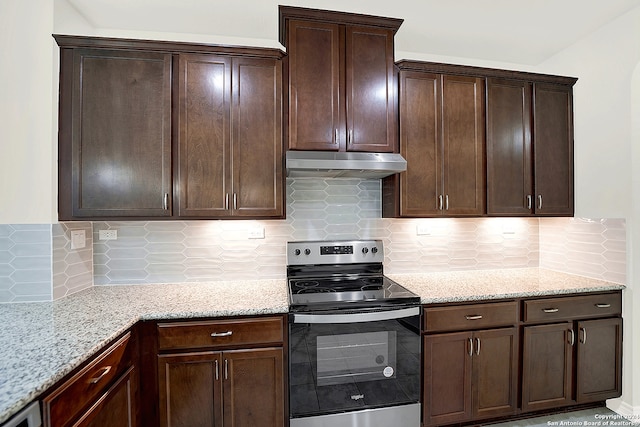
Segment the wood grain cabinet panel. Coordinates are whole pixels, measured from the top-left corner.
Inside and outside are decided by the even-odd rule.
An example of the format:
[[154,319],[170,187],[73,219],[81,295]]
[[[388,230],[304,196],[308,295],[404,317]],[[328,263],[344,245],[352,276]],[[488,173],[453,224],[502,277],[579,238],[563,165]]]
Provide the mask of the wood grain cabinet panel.
[[487,214],[496,216],[511,215],[572,216],[574,211],[573,188],[573,114],[572,85],[544,83],[526,80],[513,80],[488,78],[487,86]]
[[280,41],[287,48],[288,58],[288,147],[294,150],[358,151],[393,152],[397,150],[396,126],[396,95],[394,61],[394,36],[402,20],[294,7],[280,6]]
[[419,217],[444,216],[480,216],[484,214],[485,202],[485,172],[484,159],[485,147],[484,78],[479,77],[450,75],[415,70],[415,63],[400,62],[399,85],[400,152],[407,161],[407,171],[399,174],[399,187],[383,194],[384,204],[399,204],[399,208],[385,209],[384,216]]

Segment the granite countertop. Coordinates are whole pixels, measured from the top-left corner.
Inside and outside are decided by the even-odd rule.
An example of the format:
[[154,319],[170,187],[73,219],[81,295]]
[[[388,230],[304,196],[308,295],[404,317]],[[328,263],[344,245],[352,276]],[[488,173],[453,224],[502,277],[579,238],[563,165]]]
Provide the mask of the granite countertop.
[[[152,320],[288,313],[288,301],[286,280],[276,280],[210,282],[204,283],[97,286],[53,302],[0,304],[0,323],[4,326],[0,332],[0,423],[4,422],[103,347],[140,320]],[[422,304],[468,301],[615,290],[624,289],[624,285],[572,275],[534,268],[521,269],[449,272],[420,274],[389,274],[390,278],[420,295]]]

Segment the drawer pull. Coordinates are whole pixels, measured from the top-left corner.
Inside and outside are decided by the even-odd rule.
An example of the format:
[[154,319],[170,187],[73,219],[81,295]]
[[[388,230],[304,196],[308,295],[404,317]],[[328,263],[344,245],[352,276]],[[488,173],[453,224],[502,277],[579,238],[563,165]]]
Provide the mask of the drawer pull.
[[87,381],[90,384],[96,384],[106,376],[110,371],[112,367],[111,366],[107,366],[102,368],[98,371],[99,373],[96,377],[92,378]]
[[464,317],[468,320],[479,320],[483,318],[483,316],[481,315],[467,315]]
[[227,337],[232,335],[234,333],[231,331],[228,331],[224,332],[215,332],[210,334],[210,335],[212,338],[221,337]]
[[557,308],[546,308],[541,310],[544,312],[547,313],[555,313],[559,311],[559,309]]
[[603,303],[598,303],[594,305],[598,308],[610,308],[611,306],[611,304]]

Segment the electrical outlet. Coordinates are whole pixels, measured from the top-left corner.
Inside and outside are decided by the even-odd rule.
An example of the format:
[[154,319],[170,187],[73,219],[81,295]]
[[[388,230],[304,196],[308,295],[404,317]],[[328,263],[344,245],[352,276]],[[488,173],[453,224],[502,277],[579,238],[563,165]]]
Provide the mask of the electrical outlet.
[[117,240],[117,230],[113,229],[109,230],[99,230],[99,240]]
[[248,238],[251,239],[264,239],[265,237],[265,232],[264,227],[253,227],[248,230]]
[[416,233],[418,236],[423,235],[429,235],[431,234],[431,230],[429,226],[425,224],[418,224],[416,228]]
[[72,250],[77,249],[81,249],[86,247],[86,239],[85,230],[71,230],[71,248]]

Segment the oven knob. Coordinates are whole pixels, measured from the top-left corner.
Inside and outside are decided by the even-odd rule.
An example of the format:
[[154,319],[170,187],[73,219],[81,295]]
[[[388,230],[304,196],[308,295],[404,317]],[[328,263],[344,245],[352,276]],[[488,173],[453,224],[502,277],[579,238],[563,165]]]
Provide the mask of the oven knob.
[[377,247],[373,247],[371,250],[372,253],[375,254],[378,252],[378,248]]
[[306,254],[304,255],[310,255],[311,252],[310,249],[306,248],[308,249],[305,249],[304,253]]
[[296,255],[294,256],[299,256],[301,253],[300,249],[295,249],[294,254]]
[[367,249],[366,247],[362,249],[362,253],[365,254],[367,254],[369,252],[368,247]]

